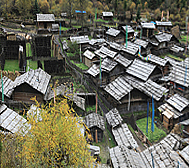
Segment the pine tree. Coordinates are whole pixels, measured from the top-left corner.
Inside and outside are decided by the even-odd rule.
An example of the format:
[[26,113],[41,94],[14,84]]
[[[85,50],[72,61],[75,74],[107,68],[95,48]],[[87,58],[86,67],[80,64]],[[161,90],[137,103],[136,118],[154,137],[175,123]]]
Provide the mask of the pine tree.
[[35,0],[35,2],[33,12],[34,15],[41,13],[40,12],[39,6],[37,0]]

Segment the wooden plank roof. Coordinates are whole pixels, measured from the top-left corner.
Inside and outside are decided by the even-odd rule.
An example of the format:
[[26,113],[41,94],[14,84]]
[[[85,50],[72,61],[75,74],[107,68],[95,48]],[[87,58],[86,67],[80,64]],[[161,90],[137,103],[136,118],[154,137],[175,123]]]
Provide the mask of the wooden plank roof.
[[183,97],[178,94],[176,94],[174,95],[167,100],[167,104],[168,103],[180,112],[182,112],[189,104],[189,100]]
[[101,130],[105,130],[105,126],[104,119],[103,117],[96,113],[92,113],[86,116],[85,117],[85,123],[89,129],[90,128],[95,127],[95,126],[101,129]]
[[149,77],[155,68],[156,66],[151,64],[147,62],[142,61],[138,59],[135,59],[132,64],[128,67],[126,71],[127,73],[136,77],[144,81],[146,81]]
[[139,46],[138,45],[133,43],[129,41],[127,43],[127,49],[125,45],[123,46],[122,44],[121,50],[125,52],[134,56],[136,55],[139,49]]
[[95,54],[88,50],[86,50],[83,54],[85,57],[91,60],[95,57]]
[[[129,25],[127,25],[127,32],[130,33],[134,33],[134,29]],[[123,29],[126,33],[126,26],[122,26]]]
[[121,124],[123,120],[119,113],[119,111],[115,108],[113,108],[113,109],[109,111],[106,115],[107,122],[108,122],[110,126],[111,124],[112,128],[113,128]]
[[183,52],[184,50],[185,49],[181,47],[176,45],[174,45],[169,49],[172,51],[176,53]]
[[189,67],[184,67],[176,65],[174,65],[172,69],[170,74],[169,75],[169,80],[174,82],[182,86],[189,87]]
[[36,14],[37,16],[37,22],[54,22],[55,21],[55,17],[54,14]]
[[133,90],[133,87],[127,82],[126,81],[123,76],[120,76],[117,78],[112,82],[107,85],[105,85],[107,86],[103,89],[118,101],[120,100],[129,93],[129,92]]
[[106,33],[108,35],[115,37],[119,35],[121,31],[113,28],[111,28],[107,30]]
[[44,95],[45,95],[46,92],[51,78],[51,75],[50,75],[40,68],[39,69],[33,70],[32,69],[29,71],[20,76],[17,77],[14,82],[13,87],[12,85],[11,89],[15,89],[16,87],[22,85],[20,84],[26,83]]
[[106,47],[102,46],[100,49],[95,51],[95,55],[96,54],[102,58],[111,57],[109,58],[114,58],[117,53],[117,52],[110,50]]
[[119,51],[122,49],[122,46],[119,44],[115,42],[109,42],[110,47]]
[[151,29],[155,29],[155,27],[154,23],[141,23],[141,27],[144,28]]
[[25,135],[28,131],[27,129],[29,129],[29,124],[27,124],[27,120],[16,112],[6,107],[8,106],[4,105],[1,105],[0,110],[1,110],[0,115],[1,120],[0,121],[0,126],[9,131],[13,133],[18,133],[20,132],[21,134],[23,130]]
[[136,44],[143,47],[144,48],[146,48],[148,45],[150,43],[144,40],[138,39],[138,38],[133,42]]
[[158,33],[160,34],[156,34],[155,37],[159,43],[164,42],[169,42],[171,39],[173,35],[168,33]]
[[163,114],[168,113],[173,113],[174,114],[173,117],[174,118],[176,119],[183,115],[183,113],[181,113],[176,109],[172,107],[172,106],[167,103],[162,104],[159,108],[158,106],[158,110]]
[[93,64],[93,66],[88,69],[87,72],[89,74],[93,76],[94,77],[96,77],[100,72],[100,70],[99,65]]
[[182,157],[187,163],[189,166],[189,145],[187,146],[181,151],[179,151],[179,153]]
[[161,21],[156,21],[156,25],[159,26],[172,26],[172,25],[171,21],[165,21],[167,22],[163,21],[165,22]]
[[88,35],[84,36],[80,36],[70,37],[70,39],[72,43],[75,42],[79,44],[89,43],[90,41]]
[[151,62],[164,67],[168,61],[167,59],[163,59],[158,56],[152,54],[148,54],[150,55],[147,55],[148,60]]
[[102,13],[104,17],[109,16],[113,16],[113,13],[111,12],[102,12]]
[[[12,88],[14,83],[13,82],[12,80],[5,76],[3,78],[3,83],[4,95],[8,97],[9,98],[10,98],[14,90],[13,88]],[[0,82],[0,91],[2,94],[2,82]]]
[[118,63],[109,58],[105,58],[102,62],[101,64],[101,68],[106,71],[110,72],[111,71],[115,68]]
[[117,142],[118,146],[123,145],[129,148],[132,148],[137,149],[138,147],[138,145],[132,134],[129,129],[126,123],[123,124],[122,123],[120,127],[113,128],[112,131],[113,134],[116,142]]
[[113,59],[116,61],[120,64],[124,66],[126,69],[132,62],[132,60],[129,60],[120,54],[119,54]]

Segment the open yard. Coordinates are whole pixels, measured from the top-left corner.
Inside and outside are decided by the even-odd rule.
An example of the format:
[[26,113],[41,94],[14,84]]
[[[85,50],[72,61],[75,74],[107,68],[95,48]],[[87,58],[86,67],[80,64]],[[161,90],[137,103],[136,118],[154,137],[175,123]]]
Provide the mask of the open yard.
[[148,138],[150,142],[157,142],[161,139],[166,136],[166,133],[162,130],[157,127],[155,123],[154,124],[154,131],[152,134],[151,127],[152,121],[150,117],[148,119],[148,134],[146,131],[147,122],[147,118],[143,118],[136,121],[136,123],[137,125]]

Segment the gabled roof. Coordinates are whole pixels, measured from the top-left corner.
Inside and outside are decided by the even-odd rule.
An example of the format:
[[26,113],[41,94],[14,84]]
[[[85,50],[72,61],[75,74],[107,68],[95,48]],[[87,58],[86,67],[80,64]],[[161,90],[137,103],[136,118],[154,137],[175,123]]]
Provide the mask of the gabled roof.
[[184,114],[182,113],[181,113],[176,109],[172,107],[172,106],[167,103],[164,103],[166,104],[162,104],[159,108],[158,106],[158,110],[164,115],[166,115],[166,113],[173,113],[173,118],[177,119],[178,118]]
[[[129,25],[127,25],[127,31],[129,33],[134,33],[134,29]],[[122,26],[123,30],[125,30],[126,32],[126,26]]]
[[169,76],[169,80],[174,82],[182,86],[189,87],[189,68],[187,67],[183,67],[178,65],[174,65],[171,72]]
[[93,65],[93,66],[88,69],[87,72],[89,74],[93,76],[94,77],[95,77],[100,73],[100,69],[98,65],[94,64]]
[[138,78],[144,80],[142,81],[146,81],[149,77],[155,68],[156,66],[151,64],[147,62],[142,61],[138,59],[135,59],[131,65],[127,68],[126,72]]
[[143,47],[144,48],[146,48],[147,47],[149,42],[139,39],[137,39],[133,42],[136,44]]
[[172,51],[176,53],[183,52],[184,50],[185,49],[176,45],[174,45],[169,49]]
[[120,100],[131,91],[133,90],[133,87],[127,82],[125,80],[123,76],[120,76],[117,78],[112,82],[107,85],[105,85],[107,86],[103,89],[107,92],[118,101]]
[[187,100],[187,99],[183,97],[178,94],[176,94],[174,95],[167,100],[167,104],[168,103],[180,112],[182,112],[189,104],[189,100]]
[[165,56],[164,59],[168,60],[170,64],[174,66],[175,65],[180,65],[180,62],[175,60],[176,59],[171,58],[167,56]]
[[111,12],[102,12],[103,16],[104,17],[109,16],[113,16],[113,13]]
[[55,20],[55,18],[54,14],[37,14],[37,22],[54,22]]
[[132,62],[132,60],[129,60],[120,54],[119,54],[113,59],[116,61],[120,64],[124,66],[126,69]]
[[80,36],[70,37],[71,42],[74,43],[72,42],[77,42],[79,44],[89,43],[90,41],[88,35],[84,36]]
[[172,26],[172,23],[169,21],[166,22],[156,21],[156,25],[159,26]]
[[165,66],[168,61],[167,59],[163,59],[158,56],[152,54],[148,54],[150,55],[147,55],[148,60],[151,62],[161,66]]
[[[14,90],[12,87],[13,87],[14,83],[12,80],[5,76],[3,78],[3,83],[4,95],[8,97],[9,98],[10,98]],[[2,82],[0,82],[0,91],[2,94]]]
[[114,58],[117,53],[117,52],[110,50],[107,48],[103,46],[100,48],[100,49],[95,51],[95,55],[96,54],[101,57],[104,58],[108,57],[107,56],[111,58]]
[[119,44],[115,42],[109,42],[111,48],[115,49],[119,51],[122,49],[122,46]]
[[20,76],[17,77],[14,82],[13,87],[12,85],[11,89],[17,88],[15,87],[22,85],[20,84],[26,83],[44,95],[45,95],[46,92],[51,78],[51,75],[50,75],[40,68],[39,69],[33,70],[32,69],[29,71]]
[[101,129],[101,130],[105,130],[105,126],[104,119],[103,117],[96,113],[92,113],[86,116],[85,117],[85,123],[89,129],[90,128],[95,127],[95,126]]
[[121,124],[123,120],[119,113],[119,111],[115,108],[111,110],[106,114],[107,123],[108,122],[110,126],[111,124],[112,128],[113,128]]
[[115,36],[114,37],[118,36],[121,31],[119,30],[113,29],[115,28],[111,28],[107,30],[106,33],[107,34],[111,36]]
[[113,59],[105,58],[102,62],[101,67],[102,69],[109,72],[113,70],[116,66],[118,63],[112,60]]
[[137,54],[139,47],[139,46],[129,41],[127,43],[127,49],[125,45],[123,46],[122,47],[122,51],[123,51],[130,54],[134,56]]
[[141,23],[141,27],[144,28],[151,29],[155,29],[155,27],[154,23]]
[[5,105],[4,104],[0,106],[0,117],[1,121],[0,122],[0,126],[9,131],[13,133],[22,133],[22,131],[25,135],[28,131],[26,130],[29,128],[29,124],[27,124],[27,120],[16,112],[12,110]]
[[164,42],[169,42],[171,39],[173,35],[168,33],[160,33],[156,35],[155,36],[155,37],[159,43]]
[[129,129],[126,123],[122,124],[121,125],[121,126],[117,128],[113,128],[112,131],[113,134],[116,142],[117,142],[118,145],[123,145],[127,147],[131,147],[135,149],[138,148],[138,145]]
[[83,54],[84,56],[91,60],[95,57],[95,54],[88,50],[86,50]]

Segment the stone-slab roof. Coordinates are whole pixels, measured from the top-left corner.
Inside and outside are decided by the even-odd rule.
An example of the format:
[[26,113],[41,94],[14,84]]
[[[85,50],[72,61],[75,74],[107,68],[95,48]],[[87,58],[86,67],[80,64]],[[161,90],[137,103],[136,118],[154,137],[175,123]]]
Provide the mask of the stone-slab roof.
[[124,66],[126,69],[132,62],[132,60],[129,60],[120,54],[119,54],[113,59],[116,61],[120,64]]
[[138,45],[133,43],[129,41],[127,43],[127,49],[125,45],[123,47],[123,44],[121,50],[125,52],[134,56],[136,55],[139,49],[139,46]]
[[148,60],[151,62],[164,67],[168,61],[167,59],[163,59],[158,56],[152,54],[148,54],[150,55],[147,55]]
[[113,13],[111,12],[102,12],[103,16],[103,17],[112,16],[113,18]]
[[151,29],[155,29],[155,27],[154,23],[141,23],[141,27],[144,28]]
[[95,54],[88,50],[86,50],[83,54],[85,57],[91,60],[95,57]]
[[55,20],[55,18],[54,14],[37,14],[37,22],[54,22]]
[[172,23],[169,21],[164,22],[158,21],[156,21],[156,25],[159,26],[172,26]]
[[185,49],[181,47],[176,45],[174,45],[169,49],[172,51],[176,53],[183,52],[184,50]]
[[137,39],[133,42],[136,44],[143,47],[144,48],[146,48],[147,47],[149,42],[148,42],[144,40],[138,39]]
[[113,28],[111,28],[107,30],[106,33],[107,34],[111,36],[115,36],[114,37],[118,36],[121,31]]
[[91,42],[90,41],[88,35],[84,36],[80,36],[70,37],[71,42],[74,43],[72,42],[77,42],[79,44],[83,44]]
[[106,71],[110,72],[111,71],[115,68],[118,63],[109,58],[105,58],[102,62],[101,64],[101,68]]
[[95,51],[94,53],[101,57],[102,58],[111,57],[109,58],[114,58],[117,53],[117,52],[110,50],[106,47],[102,46],[100,49]]
[[[129,33],[134,33],[134,29],[129,25],[127,25],[127,31]],[[125,30],[126,32],[126,26],[122,26],[123,30]]]
[[169,42],[171,39],[173,35],[168,33],[158,33],[160,34],[156,34],[155,37],[159,43],[164,42]]
[[96,77],[100,72],[100,70],[99,65],[93,64],[93,66],[88,69],[87,72],[89,74],[93,76],[94,77]]

